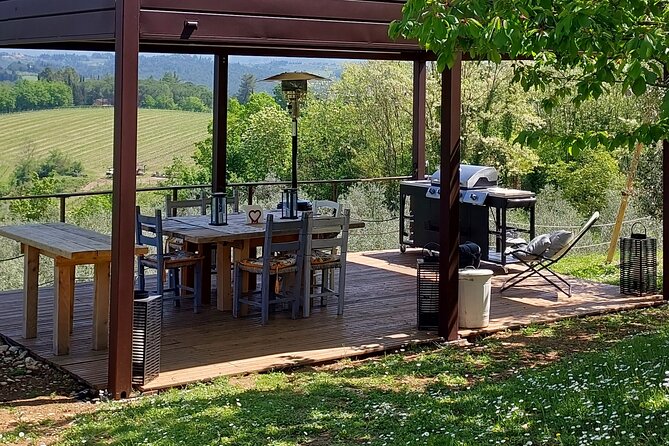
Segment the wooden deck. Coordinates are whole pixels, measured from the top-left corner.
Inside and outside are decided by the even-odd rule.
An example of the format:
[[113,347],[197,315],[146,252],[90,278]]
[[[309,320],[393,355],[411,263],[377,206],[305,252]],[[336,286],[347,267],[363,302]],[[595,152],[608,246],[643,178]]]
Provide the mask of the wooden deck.
[[[439,338],[434,332],[417,331],[416,326],[416,287],[415,264],[420,252],[380,251],[350,254],[347,282],[347,301],[344,317],[336,317],[336,304],[326,308],[315,308],[311,318],[291,320],[287,313],[276,313],[266,326],[262,327],[255,316],[237,320],[213,307],[194,315],[187,302],[182,309],[173,309],[169,303],[165,304],[160,376],[145,386],[143,390],[155,390],[213,378],[219,376],[284,368],[395,349],[406,344],[429,341]],[[493,295],[490,326],[480,330],[460,330],[463,336],[493,332],[505,329],[581,315],[595,314],[658,304],[662,296],[631,297],[619,295],[617,287],[573,280],[573,297],[558,296],[552,288],[533,283],[500,296],[498,290],[505,276],[496,276],[493,280]],[[71,355],[54,356],[52,352],[52,333],[53,289],[41,289],[39,294],[38,335],[37,339],[23,339],[21,333],[22,291],[0,293],[0,333],[31,350],[34,354],[76,375],[96,388],[106,388],[107,375],[107,352],[91,350],[92,298],[93,284],[77,284]]]

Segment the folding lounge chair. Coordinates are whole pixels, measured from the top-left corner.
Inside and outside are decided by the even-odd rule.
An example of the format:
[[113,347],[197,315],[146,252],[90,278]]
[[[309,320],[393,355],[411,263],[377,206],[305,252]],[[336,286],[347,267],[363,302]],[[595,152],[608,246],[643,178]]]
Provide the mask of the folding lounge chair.
[[[525,244],[522,248],[513,249],[509,253],[523,264],[527,268],[508,279],[502,287],[501,292],[505,291],[512,287],[517,286],[527,279],[536,275],[540,276],[559,291],[571,298],[571,285],[563,278],[552,270],[551,267],[566,255],[590,229],[599,218],[599,212],[595,212],[576,235],[561,247],[554,247],[554,249],[547,245],[544,253],[540,254],[530,252]],[[549,237],[545,235],[536,238]]]

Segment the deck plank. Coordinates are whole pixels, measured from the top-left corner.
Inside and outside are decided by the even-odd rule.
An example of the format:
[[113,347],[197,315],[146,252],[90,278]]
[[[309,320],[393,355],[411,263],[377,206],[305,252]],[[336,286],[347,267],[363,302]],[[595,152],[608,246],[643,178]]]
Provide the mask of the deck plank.
[[[287,312],[278,312],[264,328],[256,315],[234,320],[229,313],[216,310],[215,305],[195,315],[187,301],[177,310],[166,302],[164,314],[160,376],[146,385],[144,390],[156,390],[214,378],[219,376],[271,370],[321,362],[399,348],[409,343],[424,342],[439,339],[435,332],[416,330],[416,291],[415,264],[421,253],[410,251],[403,255],[394,250],[348,254],[347,299],[344,315],[337,318],[336,305],[332,304],[325,308],[315,307],[310,318],[291,320]],[[0,293],[0,333],[31,350],[36,355],[76,375],[96,388],[105,388],[107,377],[107,351],[92,351],[93,285],[86,283],[76,285],[73,328],[70,355],[54,356],[52,350],[53,287],[39,289],[37,338],[25,339],[22,332],[22,290]],[[505,276],[495,276],[493,280],[493,293],[490,325],[484,329],[459,331],[463,337],[576,316],[595,314],[658,304],[662,296],[620,296],[616,287],[572,279],[573,297],[558,296],[553,289],[531,282],[526,287],[510,290],[503,297],[498,293]]]

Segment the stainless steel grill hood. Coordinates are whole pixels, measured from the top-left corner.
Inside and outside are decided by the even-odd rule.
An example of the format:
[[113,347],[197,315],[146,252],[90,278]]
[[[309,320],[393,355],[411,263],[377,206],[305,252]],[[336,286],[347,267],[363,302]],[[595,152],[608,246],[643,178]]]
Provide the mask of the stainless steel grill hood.
[[[498,185],[498,172],[494,167],[471,165],[460,165],[460,187],[463,189],[478,189],[492,187]],[[434,185],[440,185],[440,168],[431,177],[431,183]]]

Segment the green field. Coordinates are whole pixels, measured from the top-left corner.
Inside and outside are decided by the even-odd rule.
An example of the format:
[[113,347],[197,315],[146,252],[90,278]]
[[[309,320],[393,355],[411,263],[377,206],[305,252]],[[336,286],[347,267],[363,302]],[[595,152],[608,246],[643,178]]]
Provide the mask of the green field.
[[[104,177],[105,172],[112,164],[113,118],[113,107],[101,108],[77,108],[37,111],[9,114],[0,114],[0,179],[7,179],[17,162],[27,156],[42,157],[56,149],[83,163],[86,174],[93,179]],[[207,134],[207,127],[212,118],[212,114],[167,110],[139,109],[138,163],[146,166],[147,174],[157,171],[162,171],[166,165],[170,164],[174,156],[181,155],[188,157],[193,153],[194,143],[205,138]]]

